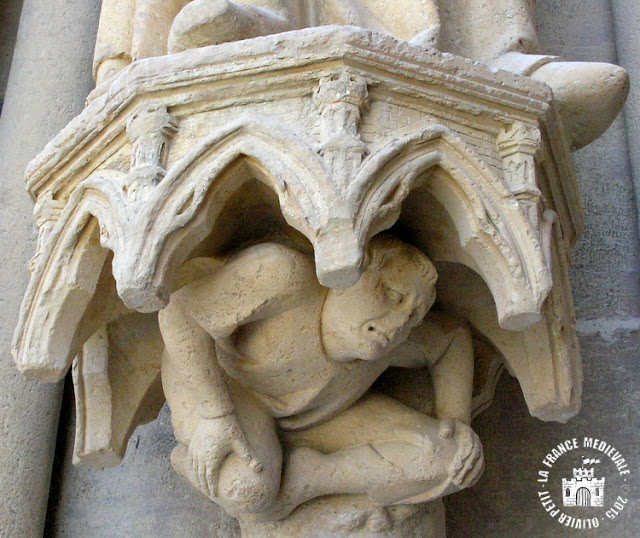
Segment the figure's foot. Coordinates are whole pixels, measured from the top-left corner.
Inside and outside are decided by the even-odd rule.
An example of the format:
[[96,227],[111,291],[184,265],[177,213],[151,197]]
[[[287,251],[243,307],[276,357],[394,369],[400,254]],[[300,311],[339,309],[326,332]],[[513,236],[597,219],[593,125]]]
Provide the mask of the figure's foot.
[[629,89],[629,79],[625,69],[612,64],[591,62],[566,62],[552,56],[536,55],[517,52],[508,52],[490,61],[489,66],[524,75],[545,83],[553,90],[555,100],[558,104],[566,131],[570,138],[572,150],[582,148],[602,135],[608,128],[620,112],[625,102]]
[[620,112],[625,102],[629,89],[629,80],[626,70],[613,64],[589,62],[552,62],[542,66],[532,73],[531,77],[547,84],[552,88],[555,99],[559,106],[564,125],[571,139],[573,149],[578,149],[585,146],[600,137],[608,128]]
[[230,0],[194,0],[183,8],[174,20],[170,31],[168,45],[168,53],[180,52],[185,50],[272,34],[290,30],[291,26],[286,19],[271,11],[246,4],[237,3]]

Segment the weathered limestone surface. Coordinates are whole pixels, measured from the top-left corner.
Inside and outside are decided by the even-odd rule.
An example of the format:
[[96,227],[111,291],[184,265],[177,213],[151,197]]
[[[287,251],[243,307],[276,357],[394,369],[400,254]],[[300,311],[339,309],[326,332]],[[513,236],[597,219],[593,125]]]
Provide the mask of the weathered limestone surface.
[[[515,380],[505,378],[497,392],[493,406],[473,422],[484,443],[487,456],[487,471],[477,486],[447,499],[449,534],[464,536],[477,532],[489,536],[509,536],[514,528],[531,535],[574,536],[578,531],[560,528],[539,506],[533,481],[542,459],[555,443],[592,432],[619,448],[637,469],[640,464],[640,399],[640,375],[638,369],[640,342],[640,253],[627,132],[638,137],[638,122],[625,123],[621,117],[602,138],[574,155],[586,219],[585,233],[576,246],[571,277],[575,300],[585,379],[581,413],[565,425],[544,424],[527,416]],[[621,38],[626,48],[638,37],[638,26],[626,39],[614,32],[611,4],[608,0],[564,0],[560,2],[539,2],[538,15],[540,36],[548,52],[573,60],[620,61],[620,50],[615,47]],[[640,480],[634,476],[629,505],[616,520],[602,525],[598,532],[605,536],[634,536],[640,516]],[[637,92],[640,80],[632,74],[632,87]],[[622,2],[625,8],[635,8],[635,3]],[[499,426],[511,423],[507,431]],[[632,24],[627,17],[623,24]]]
[[2,203],[0,280],[3,285],[0,332],[0,487],[0,534],[8,536],[36,536],[42,532],[48,497],[51,465],[55,443],[62,386],[46,386],[25,382],[16,369],[10,357],[11,326],[19,308],[22,292],[26,285],[25,269],[33,247],[32,204],[21,184],[25,166],[64,125],[83,108],[86,95],[91,89],[91,50],[93,46],[100,3],[82,0],[45,2],[25,0],[0,126],[0,161],[2,165],[0,192]]
[[[586,341],[588,346],[592,341],[589,337],[589,333],[598,333],[603,339],[620,337],[620,333],[615,332],[618,325],[622,325],[634,330],[634,321],[635,303],[631,301],[625,304],[624,297],[626,291],[628,296],[632,294],[628,293],[637,291],[636,282],[634,279],[637,274],[634,268],[638,266],[636,256],[633,252],[630,256],[621,259],[615,256],[611,256],[612,252],[618,252],[616,249],[616,241],[621,240],[625,245],[627,241],[633,241],[633,244],[637,244],[636,223],[634,220],[635,216],[634,208],[627,206],[624,213],[622,214],[624,222],[634,224],[630,228],[623,230],[621,234],[616,237],[611,237],[607,234],[603,234],[596,243],[600,248],[597,255],[602,256],[603,253],[602,248],[610,249],[603,252],[610,255],[608,262],[612,264],[609,271],[605,275],[599,274],[595,267],[599,267],[600,259],[595,263],[587,265],[583,267],[578,266],[578,271],[583,270],[586,277],[583,282],[592,283],[596,283],[602,287],[611,284],[611,275],[621,275],[623,280],[619,287],[610,291],[609,298],[613,300],[605,306],[607,307],[602,310],[601,303],[596,302],[602,298],[594,294],[592,303],[591,304],[592,310],[582,310],[582,312],[599,313],[600,317],[586,319],[586,323],[578,325],[583,333],[587,333]],[[83,356],[91,357],[91,362],[86,361],[82,362],[82,357],[76,360],[76,365],[74,369],[74,376],[76,384],[76,390],[79,403],[78,409],[82,412],[78,419],[79,423],[78,435],[76,437],[75,456],[76,460],[86,459],[86,463],[111,464],[117,460],[119,455],[122,451],[122,432],[107,432],[107,437],[101,437],[103,431],[91,430],[96,426],[89,420],[87,423],[87,417],[92,415],[87,410],[91,411],[90,407],[82,407],[85,405],[95,405],[97,401],[85,400],[82,394],[82,387],[95,387],[96,380],[100,383],[104,384],[105,372],[105,359],[111,351],[109,343],[105,348],[104,342],[107,342],[110,334],[102,333],[100,329],[85,345],[82,351]],[[135,121],[129,123],[127,130],[127,134],[132,145],[131,157],[132,169],[135,173],[131,173],[127,179],[125,184],[129,194],[130,200],[144,199],[144,196],[153,190],[157,178],[162,177],[163,169],[167,164],[163,156],[164,154],[162,150],[172,137],[178,125],[171,117],[162,115],[162,107],[158,108],[157,106],[151,111],[162,120],[158,125],[159,129],[151,136],[147,136],[143,130],[139,130]],[[495,131],[497,135],[493,140],[497,147],[497,152],[495,149],[483,154],[483,158],[491,160],[491,157],[497,161],[489,167],[500,171],[499,175],[503,173],[509,184],[512,191],[518,193],[518,204],[522,204],[523,211],[527,216],[530,223],[534,224],[533,229],[537,231],[538,219],[540,216],[535,212],[536,205],[531,203],[531,196],[535,201],[535,195],[530,191],[519,191],[513,187],[517,187],[520,185],[513,179],[521,179],[517,172],[527,168],[527,165],[531,165],[535,162],[534,157],[535,149],[536,145],[534,136],[533,142],[529,142],[530,138],[528,131],[524,129],[525,136],[519,138],[515,145],[512,139],[513,133],[521,133],[520,127],[516,129],[504,131]],[[332,170],[343,171],[347,167],[354,154],[361,150],[365,142],[370,142],[372,138],[375,139],[375,129],[367,131],[367,125],[365,122],[362,129],[362,137],[358,132],[357,128],[361,122],[358,114],[354,114],[355,110],[347,109],[349,112],[342,117],[352,118],[351,121],[341,124],[333,121],[336,117],[340,117],[340,114],[336,114],[333,118],[329,113],[325,119],[328,125],[333,125],[328,131],[320,129],[317,142],[319,142],[322,149],[323,156],[330,162],[332,161],[338,165]],[[546,396],[538,399],[537,384],[535,379],[529,379],[523,374],[516,362],[511,363],[512,370],[519,378],[522,384],[529,408],[533,413],[535,409],[538,415],[547,418],[551,417],[556,418],[566,418],[574,412],[576,402],[569,398],[565,395],[559,394],[557,400],[551,399]],[[316,255],[318,274],[319,277],[327,279],[326,282],[332,285],[344,285],[350,283],[353,276],[345,268],[353,267],[355,265],[353,261],[359,258],[347,258],[347,262],[343,259],[338,259],[335,264],[329,262],[328,269],[321,264],[327,260],[327,253],[318,248],[321,244],[316,237],[301,225],[298,224],[299,231],[305,233],[311,241],[316,242]],[[164,522],[167,518],[166,505],[159,504],[162,508],[162,513],[158,516],[153,515],[154,511],[153,507],[155,501],[151,500],[148,505],[150,508],[148,517],[143,517],[137,518],[133,516],[136,521],[131,523],[138,525],[138,529],[143,533],[154,534],[165,532],[169,535],[171,535],[172,523],[168,525]],[[366,514],[367,519],[364,528],[370,531],[380,531],[383,535],[390,536],[391,534],[385,534],[385,525],[389,517],[396,518],[396,521],[409,521],[415,516],[420,518],[420,510],[415,513],[399,513],[391,514],[391,512],[371,513],[367,515],[365,507],[364,511],[360,510],[359,518],[363,518],[362,514]],[[137,309],[152,297],[155,292],[161,303],[164,299],[161,294],[157,294],[155,289],[151,288],[151,294],[147,293],[147,290],[140,286],[140,281],[130,286],[129,285],[121,286],[123,292],[122,295],[131,306],[136,305]],[[508,532],[512,532],[514,528],[523,528],[520,520],[513,522],[510,527],[505,527],[503,523],[504,519],[488,517],[486,514],[491,514],[491,508],[500,505],[495,503],[488,508],[484,507],[485,511],[482,518],[487,528],[487,535],[493,532],[499,535],[501,531]],[[608,186],[612,184],[617,186],[627,196],[632,195],[629,189],[630,183],[628,180],[628,171],[623,168],[627,160],[624,150],[615,155],[618,164],[623,164],[619,169],[613,166],[608,167],[610,172],[620,171],[620,181],[614,182],[609,182]],[[121,533],[126,529],[129,533],[131,527],[124,522],[117,524],[113,524],[113,521],[104,520],[104,526],[100,522],[100,518],[108,513],[109,507],[102,507],[104,512],[95,511],[94,521],[95,523],[94,529],[98,529],[102,526],[102,530],[107,534],[112,532],[117,536],[119,528]],[[72,507],[77,505],[73,501],[79,497],[74,493],[75,488],[74,483],[67,480],[75,475],[76,471],[68,471],[67,474],[62,474],[60,478],[61,490],[66,496],[60,506]],[[203,516],[196,518],[199,522],[193,523],[194,519],[190,519],[189,529],[181,529],[186,532],[192,532],[196,534],[199,532],[206,532],[205,529],[211,534],[211,521],[208,517],[213,515],[211,506],[203,505]],[[32,263],[32,267],[39,271],[38,267],[42,265],[42,256],[46,254],[46,238],[51,233],[51,229],[47,227],[48,218],[46,210],[41,216],[44,214],[45,218],[40,221],[44,223],[41,229],[41,233],[40,242],[38,250],[38,258]],[[59,513],[53,523],[51,528],[64,529],[65,522],[69,524],[68,528],[73,528],[73,525],[77,525],[77,531],[86,530],[85,526],[87,519],[81,511],[82,516],[80,518],[70,517],[61,519]],[[566,211],[561,211],[560,217],[562,221],[562,228],[565,234],[571,235],[573,233],[572,226],[576,227],[578,234],[581,227],[579,224],[579,219],[575,218],[578,213],[569,211],[569,216]],[[450,523],[450,527],[461,534],[467,534],[471,532],[478,532],[478,525],[469,518],[465,519],[458,519],[454,518]],[[603,196],[589,201],[595,203],[600,203],[604,208],[607,200],[614,201],[609,198],[611,191],[602,192],[602,189],[598,190],[597,186],[606,183],[602,178],[597,178],[598,180],[590,190]],[[530,317],[532,313],[537,313],[534,308],[524,313],[528,314],[524,318],[515,317],[515,324],[511,328],[523,329],[529,324],[533,322],[533,318]],[[331,140],[326,141],[326,132],[330,132],[338,127],[338,131],[342,124],[344,128],[344,136],[340,141],[342,147]],[[117,150],[112,156],[110,163],[115,165],[116,168],[126,168],[121,164],[126,161],[129,156],[126,149],[123,156],[116,153],[121,150]],[[63,361],[60,365],[55,365],[50,371],[42,370],[45,377],[52,377],[64,373],[67,363]],[[440,261],[446,261],[446,247],[438,250],[437,245],[431,245],[426,241],[421,245],[426,245],[427,249],[434,253],[436,257],[440,256]],[[180,508],[179,502],[176,510],[184,510],[183,514],[188,512],[191,516],[197,508],[198,501],[191,503],[191,499],[187,496],[182,499],[188,499],[187,503]],[[33,177],[37,178],[30,183],[33,190],[39,194],[46,193],[49,186],[44,183],[38,183],[37,171]],[[544,433],[552,430],[547,426],[543,427],[528,423],[529,427],[527,434],[522,437],[532,438],[530,432],[537,431],[543,432],[540,437],[545,438]],[[26,370],[32,369],[38,371],[38,363],[31,361],[31,357],[27,355],[26,360],[22,359],[22,367]],[[454,307],[457,302],[460,305],[464,304],[464,300],[454,301],[450,304],[447,301],[446,285],[442,292],[441,303],[446,306]],[[463,508],[456,509],[456,501],[454,500],[449,504],[453,507],[453,514],[469,514],[469,509],[467,505]],[[511,323],[508,309],[504,309],[500,317],[500,322],[508,326]],[[615,524],[620,526],[624,525],[633,515],[631,508]],[[137,433],[130,446],[130,450],[136,455],[140,438]],[[417,223],[406,216],[402,223],[405,228],[410,230]],[[225,526],[219,530],[224,535],[228,535],[233,532],[233,525],[225,522]],[[625,140],[620,143],[620,132],[624,136],[624,131],[614,131],[607,136],[614,137],[618,134],[618,143],[616,147],[623,148]],[[579,387],[579,372],[575,369],[569,374],[569,378],[576,382],[576,387]],[[415,197],[412,199],[408,199],[406,204],[408,208],[419,203],[425,198]],[[499,439],[507,445],[508,440],[499,435],[492,434],[486,437],[495,443],[494,439]],[[111,324],[109,330],[116,334],[120,334],[122,324]],[[606,220],[610,224],[610,212],[616,206],[613,203],[603,217],[603,226]],[[570,393],[572,384],[567,383],[567,378],[564,378],[559,384],[562,390],[569,388]],[[106,235],[105,244],[113,246],[114,243],[110,243],[109,233],[113,231],[113,228],[105,227]],[[192,480],[196,487],[202,490],[206,490],[208,486],[203,485],[203,480]],[[633,394],[628,398],[623,398],[625,403],[633,412]],[[547,521],[542,525],[552,523],[549,526],[549,532],[553,533],[557,531],[555,522]],[[504,408],[513,413],[513,405],[508,401],[502,401]],[[145,430],[141,430],[140,434],[145,435],[141,432],[146,431],[148,435],[155,436],[157,431],[150,427]],[[495,454],[502,454],[504,447],[494,445],[492,448]],[[617,445],[628,453],[632,453],[632,449],[622,442]],[[531,528],[532,532],[540,529],[539,519],[536,519],[534,524]],[[538,449],[543,442],[541,438],[535,438],[535,446],[533,450]],[[504,477],[510,474],[503,472],[499,480],[501,489],[504,486]],[[347,522],[346,525],[362,526],[362,522],[358,519],[357,521]],[[595,342],[594,349],[604,352],[608,357],[611,353],[605,351]],[[468,141],[474,137],[466,133],[460,133],[463,139]],[[501,417],[504,423],[513,423],[513,419],[510,415],[509,417]],[[536,236],[545,250],[544,246],[545,242],[543,234]],[[629,356],[629,351],[623,344],[621,351],[622,355]],[[174,465],[180,469],[179,458],[174,453]],[[158,308],[157,304],[149,302],[145,308],[153,309]],[[180,142],[180,134],[176,140],[176,147],[181,148],[180,144],[185,145],[186,141]],[[112,475],[123,479],[125,484],[129,478],[117,473]],[[534,469],[539,459],[532,458],[530,466]],[[536,508],[540,510],[542,509],[534,502],[531,508],[530,512],[535,512]],[[166,413],[163,418],[157,423],[161,433],[163,420],[166,420]],[[316,510],[322,510],[322,505],[317,503],[310,508]],[[126,279],[122,278],[122,274],[115,274],[119,286],[121,281]],[[189,308],[195,312],[201,307],[194,303]],[[201,134],[196,130],[192,130],[190,135],[196,138]],[[141,484],[147,485],[151,482],[139,481],[138,485],[131,488],[136,487],[140,490]],[[499,492],[488,497],[493,500],[500,498]],[[500,296],[500,292],[496,293],[493,289],[494,293],[494,297],[499,304]],[[590,305],[589,300],[584,300],[581,305],[583,308]],[[340,153],[340,149],[344,149],[346,141],[350,142],[347,146],[348,151]],[[600,404],[610,414],[610,405]],[[120,493],[123,499],[129,497],[125,490]],[[301,512],[302,522],[300,528],[304,528],[304,512]],[[562,298],[555,295],[554,304],[559,300],[562,305]],[[148,460],[143,456],[142,460],[147,462],[147,464],[155,465],[153,462]],[[522,515],[522,510],[520,506],[516,511],[517,516]],[[154,525],[163,525],[162,530],[153,529]],[[473,267],[475,262],[466,259],[467,264]],[[40,341],[37,337],[37,332],[30,328],[31,333],[36,334],[35,341]],[[288,214],[290,222],[295,220],[295,214],[292,216]],[[482,498],[475,506],[483,507]],[[551,404],[547,406],[537,404],[551,401]],[[534,147],[534,152],[530,154],[527,153],[530,147]],[[40,163],[36,163],[36,169],[44,164],[41,159]],[[291,521],[294,529],[296,527],[295,517]],[[603,7],[605,3],[601,3],[591,7]],[[339,506],[339,502],[337,498],[332,506]],[[55,210],[55,203],[46,206]],[[420,242],[419,236],[416,236],[412,240]],[[161,470],[158,474],[164,478],[165,474]],[[83,504],[87,500],[83,497],[79,502]],[[97,103],[100,99],[100,92],[97,92],[97,99]],[[185,438],[179,436],[178,441],[183,442]],[[586,59],[593,60],[593,56],[587,55]],[[475,322],[471,312],[469,320]],[[484,418],[480,418],[479,424],[482,426]],[[117,442],[111,443],[108,439],[116,439]],[[150,62],[151,71],[152,73],[154,63]],[[613,148],[609,148],[610,154],[614,154]],[[475,260],[470,252],[466,254],[471,258]],[[188,206],[190,202],[187,200],[183,207]],[[348,247],[345,251],[348,252],[351,245],[347,242]],[[546,261],[550,259],[547,249]],[[170,490],[175,493],[180,490],[179,486],[176,490]],[[203,526],[199,530],[195,528],[200,524]],[[502,161],[503,170],[500,170],[500,161]],[[99,432],[101,435],[93,435],[92,432]],[[600,376],[605,380],[607,376],[604,374]],[[164,447],[165,454],[170,447]],[[542,455],[544,455],[545,448],[541,448]],[[91,477],[96,475],[91,474],[87,474],[86,477]],[[42,342],[48,342],[47,338],[43,338]],[[534,94],[535,83],[531,88]],[[42,197],[41,200],[47,201],[47,197]],[[484,275],[487,279],[487,272],[485,268]],[[57,315],[54,309],[51,316]],[[146,125],[146,121],[143,117],[142,123]],[[190,472],[187,470],[184,474],[188,476]],[[118,263],[114,263],[114,267],[118,268]],[[524,456],[530,456],[531,450]],[[544,513],[541,513],[541,519],[544,519]],[[428,532],[425,528],[419,532]],[[376,124],[376,121],[370,123],[369,129],[371,129],[371,123]],[[513,148],[518,148],[518,151],[513,152]],[[530,334],[535,338],[535,331]],[[99,479],[93,484],[100,484]],[[264,535],[266,531],[263,527],[262,534]],[[244,533],[251,533],[251,528]],[[571,54],[565,54],[565,56],[570,58]],[[60,141],[64,144],[64,136]],[[451,293],[450,296],[455,297],[455,293]],[[504,463],[508,458],[500,460]],[[539,298],[544,295],[541,291]],[[102,443],[105,439],[110,442]],[[351,249],[352,253],[358,249]],[[523,422],[529,419],[522,418]],[[62,510],[60,513],[69,513]],[[611,60],[608,56],[605,60]],[[354,105],[350,101],[348,105]],[[549,167],[545,171],[549,173]],[[585,260],[590,259],[586,255]],[[105,396],[101,392],[100,397]],[[591,416],[597,416],[596,412]],[[575,435],[578,435],[585,432],[580,432]],[[523,478],[522,486],[525,486]],[[149,308],[150,303],[154,306]],[[93,367],[87,368],[88,364]],[[94,418],[99,415],[93,414]],[[509,361],[509,355],[507,352],[507,357]],[[563,410],[558,413],[559,408]],[[178,435],[178,428],[175,435]],[[524,152],[520,151],[524,147]],[[178,217],[181,213],[182,209],[178,214]],[[116,249],[116,254],[120,251]],[[578,259],[582,262],[582,257]],[[544,264],[544,259],[540,261]],[[557,270],[553,270],[557,275]],[[44,322],[47,318],[42,318]],[[512,397],[517,399],[517,395]],[[125,469],[127,464],[125,459]],[[456,535],[456,531],[451,534]],[[155,113],[160,112],[159,116]],[[548,444],[552,445],[551,440]],[[488,146],[491,147],[491,141]],[[508,182],[511,177],[511,183]],[[229,521],[223,518],[223,521]],[[605,10],[602,15],[606,14]],[[538,153],[535,158],[539,157]],[[571,312],[570,306],[568,311]],[[95,440],[96,444],[92,445]],[[342,112],[346,112],[343,108]],[[525,173],[523,177],[527,177]],[[100,232],[104,234],[104,230]],[[549,244],[547,240],[547,248]],[[101,367],[93,368],[101,365]],[[557,407],[559,403],[561,407]],[[557,242],[555,246],[557,249]],[[126,441],[126,434],[124,438]],[[273,531],[277,533],[280,531]]]
[[[479,442],[466,426],[471,414],[471,334],[431,315],[419,323],[435,299],[433,265],[417,251],[402,249],[403,242],[368,251],[369,238],[401,218],[400,203],[407,202],[399,227],[441,265],[440,307],[465,318],[496,345],[522,383],[532,414],[565,421],[579,406],[581,376],[566,285],[566,250],[583,226],[568,150],[548,88],[540,83],[354,28],[324,27],[147,60],[119,74],[28,168],[28,186],[38,199],[36,217],[41,226],[33,274],[15,341],[16,359],[25,374],[48,381],[65,374],[72,359],[77,403],[76,463],[98,466],[116,465],[132,428],[154,409],[147,400],[156,379],[164,340],[163,380],[179,445],[171,456],[174,465],[198,490],[237,516],[248,534],[299,535],[309,514],[264,528],[307,500],[330,494],[365,495],[377,501],[379,515],[367,500],[340,529],[354,533],[373,529],[392,537],[420,527],[425,507],[393,512],[390,505],[424,503],[474,483],[483,467]],[[389,366],[430,367],[437,421],[374,393],[354,403]],[[268,234],[300,239],[302,233],[315,247],[314,256],[247,249],[224,261],[239,241],[253,240]],[[239,353],[265,366],[268,384],[237,365]],[[241,205],[251,185],[251,203],[279,195],[276,210]],[[238,102],[232,90],[251,73],[257,85]],[[431,268],[427,294],[416,270],[405,258]],[[482,275],[474,280],[445,266],[462,262]],[[430,96],[416,112],[403,102],[416,92]],[[255,230],[233,215],[268,219]],[[270,421],[275,417],[286,447],[286,462]],[[161,340],[152,313],[166,303],[168,295],[173,299],[160,315]],[[442,511],[434,507],[429,525],[442,528]],[[378,432],[377,416],[388,416],[390,426]],[[184,348],[184,325],[197,340]],[[223,459],[232,451],[249,463],[246,471],[241,461]],[[402,423],[425,423],[413,435]],[[225,387],[226,374],[245,389]],[[399,81],[406,71],[412,74],[409,89]],[[322,502],[313,502],[304,511],[323,510]],[[438,451],[414,469],[430,448]],[[468,302],[455,300],[461,285]],[[420,435],[416,449],[405,438]],[[221,82],[230,89],[208,92]],[[358,423],[362,432],[347,442]]]
[[[637,53],[640,47],[640,36],[637,30],[640,26],[640,4],[633,2],[625,2],[621,0],[612,0],[612,8],[616,41],[615,41],[617,62],[626,69],[635,80],[640,79],[640,60]],[[634,181],[635,198],[637,209],[640,201],[640,132],[633,127],[640,121],[640,88],[636,85],[631,88],[624,112],[625,116],[630,157]]]

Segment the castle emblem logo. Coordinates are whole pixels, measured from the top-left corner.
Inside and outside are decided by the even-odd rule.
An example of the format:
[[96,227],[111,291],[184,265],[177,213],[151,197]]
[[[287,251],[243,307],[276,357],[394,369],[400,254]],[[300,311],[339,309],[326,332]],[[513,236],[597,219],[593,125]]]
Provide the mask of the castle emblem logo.
[[631,495],[631,470],[627,461],[620,451],[608,442],[592,437],[566,439],[554,447],[542,460],[537,479],[538,487],[538,500],[548,515],[560,524],[571,529],[580,530],[596,529],[616,519],[627,508]]
[[563,502],[563,506],[602,507],[603,503],[605,482],[605,478],[594,479],[594,468],[587,468],[588,465],[600,464],[600,459],[595,459],[583,458],[583,463],[581,467],[573,469],[573,479],[562,478]]

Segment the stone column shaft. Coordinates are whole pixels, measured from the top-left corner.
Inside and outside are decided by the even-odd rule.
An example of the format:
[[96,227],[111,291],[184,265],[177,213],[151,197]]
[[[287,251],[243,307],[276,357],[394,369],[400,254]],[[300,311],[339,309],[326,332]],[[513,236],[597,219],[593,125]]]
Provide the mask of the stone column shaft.
[[640,3],[626,0],[611,0],[616,38],[616,46],[619,64],[629,72],[630,77],[636,84],[632,83],[624,112],[627,128],[627,134],[634,185],[636,210],[640,211],[640,131],[637,127],[640,121],[640,85],[636,82],[640,81],[640,35],[637,31],[640,27]]
[[28,280],[27,262],[34,252],[35,233],[32,224],[32,204],[24,188],[23,175],[26,165],[66,123],[82,110],[86,96],[93,86],[91,66],[101,0],[24,0],[16,44],[0,126],[0,198],[2,205],[0,224],[0,281],[3,289],[0,299],[0,486],[0,536],[29,537],[42,535],[48,499],[51,469],[55,446],[62,386],[25,382],[15,368],[10,352],[12,334],[17,322],[19,306]]

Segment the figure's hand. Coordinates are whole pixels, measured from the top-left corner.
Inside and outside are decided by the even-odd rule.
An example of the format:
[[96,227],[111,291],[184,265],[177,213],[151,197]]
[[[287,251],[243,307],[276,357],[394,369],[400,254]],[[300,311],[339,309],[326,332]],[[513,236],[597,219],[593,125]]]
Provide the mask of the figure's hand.
[[233,413],[222,417],[206,419],[202,418],[196,429],[188,449],[189,464],[190,464],[201,491],[211,498],[217,496],[218,484],[220,469],[226,457],[232,453],[236,453],[254,472],[262,472],[262,464],[255,459],[248,443],[237,415]]
[[458,446],[458,451],[450,467],[448,472],[453,482],[458,488],[463,489],[472,486],[478,479],[481,475],[484,469],[484,462],[482,445],[476,433],[467,425],[459,421],[443,421],[443,430],[441,430],[441,437],[445,438],[442,433],[450,434],[453,422],[453,437]]

